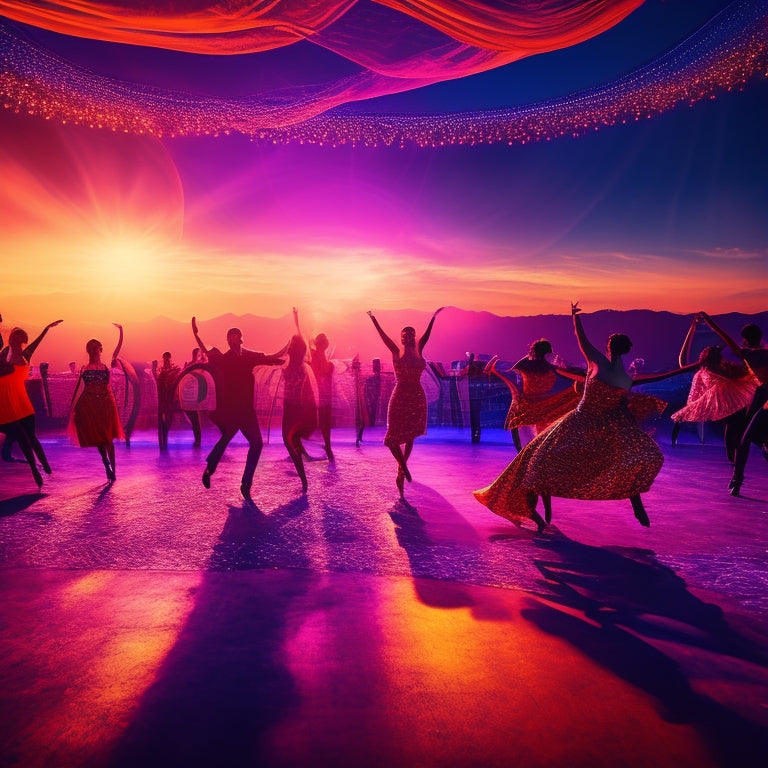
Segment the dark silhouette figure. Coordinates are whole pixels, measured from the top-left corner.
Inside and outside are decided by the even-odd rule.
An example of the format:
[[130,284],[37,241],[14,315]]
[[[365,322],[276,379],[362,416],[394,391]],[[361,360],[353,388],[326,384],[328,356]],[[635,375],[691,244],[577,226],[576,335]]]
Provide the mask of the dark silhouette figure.
[[751,442],[761,446],[764,455],[768,460],[768,349],[762,346],[762,331],[756,324],[747,324],[741,329],[742,345],[740,346],[704,311],[697,316],[708,325],[748,367],[758,384],[751,402],[747,409],[745,420],[746,426],[735,452],[733,473],[729,486],[731,495],[739,496],[749,455]]
[[157,361],[153,361],[152,370],[156,384],[158,405],[158,442],[161,450],[167,450],[169,433],[172,421],[175,402],[176,387],[181,369],[172,362],[172,357],[170,351],[162,354],[163,365],[158,368]]
[[35,462],[36,456],[45,472],[49,475],[52,471],[42,446],[36,436],[35,423],[35,411],[26,389],[26,381],[29,375],[30,361],[35,351],[50,328],[57,326],[63,320],[59,320],[47,325],[36,339],[29,345],[27,332],[20,328],[14,328],[9,335],[9,346],[0,352],[0,428],[6,435],[4,446],[4,459],[11,460],[10,450],[13,443],[17,441],[31,470],[38,488],[42,487],[43,480]]
[[[721,346],[708,346],[701,351],[698,362],[700,366],[693,378],[686,405],[670,416],[674,423],[670,442],[675,446],[683,422],[719,422],[724,427],[724,439],[728,461],[733,462],[745,428],[747,407],[751,404],[757,385],[755,378],[743,363],[738,365],[723,360]],[[679,356],[680,366],[688,364],[689,346],[699,320],[694,317]]]
[[192,317],[192,330],[199,347],[208,356],[208,366],[216,385],[216,410],[211,414],[211,418],[221,432],[221,436],[207,457],[202,482],[206,488],[210,488],[211,479],[229,443],[239,430],[250,443],[240,488],[243,497],[250,500],[253,477],[263,446],[263,440],[254,406],[254,393],[255,381],[252,369],[258,365],[280,365],[285,361],[276,354],[270,355],[242,348],[243,336],[239,328],[232,328],[227,333],[228,352],[223,353],[216,347],[208,349],[199,337],[196,319]]
[[384,442],[390,450],[398,465],[396,483],[401,498],[404,498],[404,480],[411,482],[412,478],[407,463],[416,437],[425,433],[426,429],[427,407],[425,394],[419,379],[427,365],[421,353],[429,339],[436,318],[443,308],[439,308],[433,315],[422,337],[416,343],[416,330],[412,327],[404,327],[401,333],[402,353],[399,347],[383,330],[370,310],[368,314],[381,338],[391,353],[395,374],[396,384],[389,401],[387,427]]
[[[320,333],[309,343],[309,361],[315,380],[317,388],[317,424],[323,439],[325,452],[329,461],[334,461],[334,456],[331,445],[331,439],[334,365],[328,358],[329,341],[325,333]],[[298,311],[294,306],[293,311],[295,324],[298,334],[302,336],[299,326]]]
[[283,370],[284,395],[282,425],[282,437],[302,484],[302,492],[306,493],[308,486],[303,457],[306,453],[302,441],[311,435],[317,427],[318,412],[312,385],[312,370],[305,360],[307,349],[306,343],[300,335],[294,335],[290,340],[287,351],[288,361]]

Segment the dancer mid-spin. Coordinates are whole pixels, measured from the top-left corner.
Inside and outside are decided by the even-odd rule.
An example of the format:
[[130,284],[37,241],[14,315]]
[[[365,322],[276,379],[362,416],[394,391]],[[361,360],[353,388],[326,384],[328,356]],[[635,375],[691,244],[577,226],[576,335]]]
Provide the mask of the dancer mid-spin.
[[435,319],[443,308],[439,308],[433,315],[424,333],[417,343],[415,329],[409,326],[402,329],[401,336],[402,350],[383,330],[370,310],[368,314],[381,338],[392,354],[392,358],[396,383],[389,402],[387,420],[387,429],[384,440],[398,464],[398,471],[396,481],[400,496],[404,500],[404,480],[411,481],[411,474],[407,466],[407,462],[412,450],[415,438],[426,433],[427,408],[426,397],[420,380],[427,363],[422,356],[423,350],[430,337]]
[[525,519],[534,520],[540,533],[546,524],[536,510],[537,498],[542,496],[547,524],[551,519],[551,497],[599,500],[630,498],[636,519],[644,526],[651,525],[639,494],[648,490],[663,464],[663,455],[653,439],[639,428],[631,411],[632,403],[627,396],[633,383],[649,383],[681,373],[684,369],[632,378],[624,369],[623,356],[631,350],[631,340],[625,334],[613,334],[609,337],[605,355],[590,343],[582,326],[578,302],[571,306],[575,334],[588,366],[582,399],[576,408],[531,441],[517,456],[493,484],[475,493],[475,497],[495,513],[517,523]]
[[[734,463],[737,449],[741,441],[746,424],[746,412],[753,399],[758,383],[745,364],[735,364],[723,359],[721,346],[707,346],[701,351],[698,362],[700,367],[694,375],[685,406],[671,415],[674,424],[671,435],[671,444],[675,446],[683,422],[720,422],[723,426],[727,459]],[[680,366],[687,365],[690,346],[699,318],[694,317],[680,353]]]
[[221,436],[207,457],[201,483],[210,489],[211,479],[228,445],[239,430],[250,444],[240,486],[241,493],[245,499],[250,500],[253,477],[264,444],[254,405],[254,393],[255,383],[253,368],[259,365],[277,366],[283,363],[280,352],[270,355],[242,348],[243,336],[239,328],[231,328],[227,333],[228,352],[222,353],[217,347],[207,348],[200,338],[195,317],[192,317],[192,330],[199,347],[208,357],[208,365],[214,380],[216,391],[216,409],[210,415],[211,419],[221,432]]
[[[103,349],[101,342],[95,339],[89,340],[85,346],[90,360],[81,370],[73,395],[74,407],[72,411],[71,426],[80,447],[96,447],[102,459],[108,481],[115,482],[116,474],[114,439],[126,439],[121,425],[115,399],[110,386],[110,369],[118,366],[118,357],[123,341],[123,327],[115,323],[119,331],[119,338],[111,359],[110,368],[101,361]],[[75,402],[81,381],[83,385],[83,392]]]
[[528,354],[513,365],[512,369],[519,374],[522,381],[522,391],[518,390],[516,384],[496,369],[497,356],[493,357],[485,367],[486,372],[494,374],[508,386],[512,395],[512,401],[505,422],[505,429],[511,431],[513,441],[517,450],[521,450],[519,427],[532,426],[537,434],[577,406],[582,395],[573,385],[553,394],[558,376],[581,382],[584,380],[584,372],[559,367],[550,362],[546,357],[552,353],[551,343],[543,338],[531,343]]

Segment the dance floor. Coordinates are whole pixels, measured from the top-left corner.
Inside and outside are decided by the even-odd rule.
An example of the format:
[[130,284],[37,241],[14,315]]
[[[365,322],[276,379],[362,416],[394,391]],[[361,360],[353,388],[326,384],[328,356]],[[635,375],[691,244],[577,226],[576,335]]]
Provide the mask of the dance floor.
[[468,430],[434,429],[415,444],[406,504],[398,501],[393,460],[381,442],[382,429],[369,430],[358,449],[351,430],[334,431],[336,460],[309,463],[306,496],[274,431],[258,466],[251,505],[238,496],[246,444],[235,440],[206,491],[199,480],[214,434],[206,432],[202,450],[191,447],[191,434],[179,427],[162,455],[148,432],[117,448],[117,483],[106,485],[96,449],[75,449],[57,437],[42,437],[54,472],[39,495],[25,463],[0,464],[0,765],[7,766],[586,766],[763,766],[768,746],[768,464],[755,449],[740,499],[727,494],[730,468],[715,437],[702,446],[692,430],[675,449],[660,435],[666,465],[645,500],[652,527],[637,524],[628,501],[594,502],[554,499],[553,523],[542,536],[498,518],[474,500],[470,492],[489,483],[515,454],[507,433],[487,429],[480,444],[470,444]]

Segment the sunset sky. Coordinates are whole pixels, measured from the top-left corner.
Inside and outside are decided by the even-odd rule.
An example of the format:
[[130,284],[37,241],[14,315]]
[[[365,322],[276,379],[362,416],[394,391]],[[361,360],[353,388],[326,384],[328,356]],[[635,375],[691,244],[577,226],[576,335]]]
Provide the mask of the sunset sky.
[[[676,312],[756,312],[766,309],[768,262],[768,80],[758,75],[744,87],[640,122],[603,128],[586,135],[518,145],[389,148],[276,145],[241,135],[162,138],[116,133],[0,110],[0,219],[3,257],[2,328],[24,323],[35,329],[56,318],[99,327],[147,321],[159,315],[179,320],[242,312],[278,318],[297,305],[317,318],[331,313],[406,308],[430,310],[442,304],[512,316],[566,312],[571,298],[590,309],[648,308]],[[459,80],[357,104],[360,111],[444,113],[498,108],[555,98],[611,81],[679,43],[728,3],[648,0],[621,23],[589,41]],[[254,72],[260,53],[225,57],[201,56],[63,36],[14,23],[13,28],[80,66],[130,80],[154,72],[164,86],[183,90],[206,74],[206,88],[232,90],[232,78]]]

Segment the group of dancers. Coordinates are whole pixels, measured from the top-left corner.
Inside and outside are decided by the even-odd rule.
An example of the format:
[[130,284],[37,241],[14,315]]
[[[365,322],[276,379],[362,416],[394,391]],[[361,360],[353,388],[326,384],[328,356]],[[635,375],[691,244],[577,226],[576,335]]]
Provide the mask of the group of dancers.
[[[582,323],[578,302],[571,304],[574,332],[587,367],[577,368],[548,361],[553,347],[545,338],[532,343],[528,355],[513,366],[523,382],[520,389],[498,370],[495,356],[484,369],[504,379],[514,394],[505,425],[511,432],[519,453],[492,484],[473,493],[476,499],[497,514],[517,524],[530,519],[541,533],[552,520],[552,497],[592,500],[629,498],[635,516],[642,526],[651,525],[640,495],[648,491],[662,466],[663,456],[655,440],[641,428],[643,420],[662,411],[667,404],[655,397],[632,393],[631,388],[695,370],[687,404],[673,415],[673,445],[683,421],[719,421],[724,425],[727,456],[734,466],[729,492],[739,495],[751,442],[765,449],[768,442],[768,349],[762,346],[761,329],[751,324],[742,328],[742,345],[738,344],[703,311],[695,316],[681,348],[678,368],[662,373],[630,375],[623,361],[633,346],[626,334],[611,334],[604,353],[590,342]],[[216,386],[216,406],[209,416],[221,434],[207,457],[201,483],[208,489],[226,448],[239,430],[247,440],[248,450],[239,491],[250,501],[253,478],[264,445],[254,404],[255,366],[282,366],[284,385],[282,437],[305,493],[308,487],[303,440],[319,427],[328,460],[335,460],[331,445],[331,397],[334,366],[328,358],[329,339],[321,333],[307,344],[299,328],[298,312],[294,309],[296,332],[279,352],[266,354],[243,348],[243,334],[237,327],[227,331],[227,351],[204,345],[194,316],[191,329],[206,363],[194,363],[209,370]],[[427,400],[420,380],[427,363],[423,355],[441,307],[434,313],[420,338],[413,327],[402,328],[399,345],[386,333],[370,310],[367,314],[391,355],[396,384],[389,400],[385,443],[397,464],[396,483],[400,499],[405,502],[405,483],[413,480],[408,464],[416,438],[427,431]],[[81,368],[72,403],[69,432],[81,447],[97,447],[110,483],[116,480],[114,440],[125,437],[110,384],[110,369],[118,364],[124,329],[115,323],[120,335],[109,366],[102,361],[103,345],[93,338],[87,344],[88,363]],[[51,322],[31,344],[24,330],[15,327],[0,355],[0,430],[19,444],[39,489],[44,484],[36,460],[47,474],[52,471],[35,433],[34,409],[25,388],[31,357],[48,331],[63,321]],[[696,363],[687,360],[697,324],[706,323],[732,351],[739,363],[724,362],[720,347],[705,347]],[[186,371],[172,365],[168,352],[155,378],[165,372],[171,382],[162,398],[158,385],[160,412],[164,401]],[[532,425],[536,436],[523,448],[517,429]],[[552,393],[557,376],[573,382],[568,389]],[[167,439],[169,422],[160,414],[159,433]],[[199,420],[195,429],[196,444],[200,441]],[[541,498],[544,517],[536,509]]]

